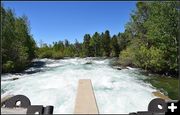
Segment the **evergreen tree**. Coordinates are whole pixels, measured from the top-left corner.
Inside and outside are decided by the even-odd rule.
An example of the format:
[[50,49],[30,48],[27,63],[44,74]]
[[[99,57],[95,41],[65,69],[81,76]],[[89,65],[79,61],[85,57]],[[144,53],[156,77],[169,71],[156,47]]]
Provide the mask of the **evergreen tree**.
[[102,44],[104,51],[104,56],[105,56],[109,57],[110,55],[110,50],[111,52],[110,45],[110,34],[108,30],[106,30],[103,36]]
[[101,46],[100,48],[101,42],[100,44],[101,40],[100,36],[98,32],[95,32],[95,33],[92,37],[90,41],[90,46],[92,49],[93,56],[98,57],[96,56],[100,56],[100,50]]
[[111,50],[112,48],[111,55],[117,57],[118,57],[120,52],[118,43],[117,38],[117,36],[115,34],[112,38],[111,43]]
[[90,42],[91,36],[89,34],[85,34],[83,44],[84,55],[87,57],[91,56],[91,51]]

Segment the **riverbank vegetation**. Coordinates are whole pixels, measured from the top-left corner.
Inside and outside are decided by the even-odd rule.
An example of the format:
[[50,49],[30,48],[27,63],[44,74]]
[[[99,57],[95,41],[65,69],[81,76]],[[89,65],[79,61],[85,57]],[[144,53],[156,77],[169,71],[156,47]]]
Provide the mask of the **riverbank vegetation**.
[[152,85],[152,86],[156,87],[159,91],[163,93],[167,96],[172,99],[174,99],[174,100],[179,98],[179,94],[177,93],[179,93],[179,89],[178,84],[179,86],[179,80],[178,80],[175,78],[167,77],[163,77],[162,79],[162,76],[156,75],[152,75],[154,76],[150,76],[149,79],[145,79],[144,81],[148,83],[151,83]]
[[38,48],[36,44],[31,35],[27,19],[28,18],[24,16],[20,17],[16,17],[10,8],[6,10],[1,7],[2,21],[2,72],[13,72],[23,70],[30,62],[34,57],[41,58],[47,58],[60,59],[66,57],[119,57],[119,63],[124,66],[134,66],[138,67],[154,72],[164,74],[168,74],[177,76],[178,72],[178,31],[180,28],[178,25],[180,15],[177,8],[178,6],[177,2],[137,2],[136,9],[132,12],[130,20],[125,27],[125,31],[116,35],[110,35],[110,32],[107,30],[101,33],[96,32],[92,35],[85,33],[82,44],[75,39],[75,43],[71,43],[67,40],[54,42],[50,45],[42,42]]
[[178,74],[178,44],[179,40],[178,37],[178,33],[180,28],[178,25],[180,15],[177,8],[179,4],[176,2],[138,2],[136,11],[132,13],[131,17],[131,21],[127,24],[126,31],[130,33],[128,33],[131,40],[129,43],[128,47],[121,52],[119,58],[120,58],[120,62],[121,64],[130,65],[134,65],[141,68],[155,72],[169,74]]
[[1,48],[2,64],[1,62],[2,71],[3,73],[8,72],[17,72],[21,71],[30,64],[32,59],[35,58],[35,54],[36,44],[30,33],[30,29],[28,23],[27,17],[26,16],[18,17],[15,16],[13,11],[10,9],[5,10],[2,6],[1,8],[1,27],[2,31],[1,46],[2,44]]

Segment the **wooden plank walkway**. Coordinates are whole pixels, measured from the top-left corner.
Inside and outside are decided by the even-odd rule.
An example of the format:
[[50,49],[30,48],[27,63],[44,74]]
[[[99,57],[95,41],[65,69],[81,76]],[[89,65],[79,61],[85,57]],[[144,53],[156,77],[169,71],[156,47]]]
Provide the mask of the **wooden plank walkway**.
[[75,108],[74,113],[77,114],[97,114],[99,113],[95,97],[93,90],[92,84],[90,79],[83,79],[79,80],[79,81],[77,93],[75,105]]

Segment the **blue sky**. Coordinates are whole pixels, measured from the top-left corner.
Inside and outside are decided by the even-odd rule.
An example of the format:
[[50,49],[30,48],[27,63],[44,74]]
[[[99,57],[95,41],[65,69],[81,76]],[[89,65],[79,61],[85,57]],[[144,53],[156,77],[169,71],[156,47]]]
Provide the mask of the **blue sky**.
[[74,43],[75,39],[76,39],[81,42],[82,42],[84,34],[88,33],[92,35],[95,32],[104,32],[105,30],[109,30],[111,35],[119,33],[124,31],[125,24],[129,21],[130,17],[130,15],[135,8],[135,6],[136,2],[95,2],[60,2],[41,1],[37,2],[26,1],[22,2],[16,1],[11,2],[5,1],[7,2],[3,2],[5,8],[9,8],[13,9],[17,17],[18,16],[26,15],[30,21],[31,33],[33,37],[38,44],[40,40],[41,40],[46,43],[50,44],[54,41],[62,40],[67,39],[72,43]]

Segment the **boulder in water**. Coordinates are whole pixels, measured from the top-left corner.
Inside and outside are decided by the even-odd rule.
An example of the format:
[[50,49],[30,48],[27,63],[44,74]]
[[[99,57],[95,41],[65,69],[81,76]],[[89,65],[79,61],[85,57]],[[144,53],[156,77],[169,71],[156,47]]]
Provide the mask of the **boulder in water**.
[[126,69],[126,67],[120,66],[114,66],[113,68],[117,69],[118,70]]
[[20,78],[14,78],[11,80],[16,80]]
[[92,64],[92,62],[87,62],[84,64]]
[[122,68],[120,67],[115,68],[118,70],[122,70]]

